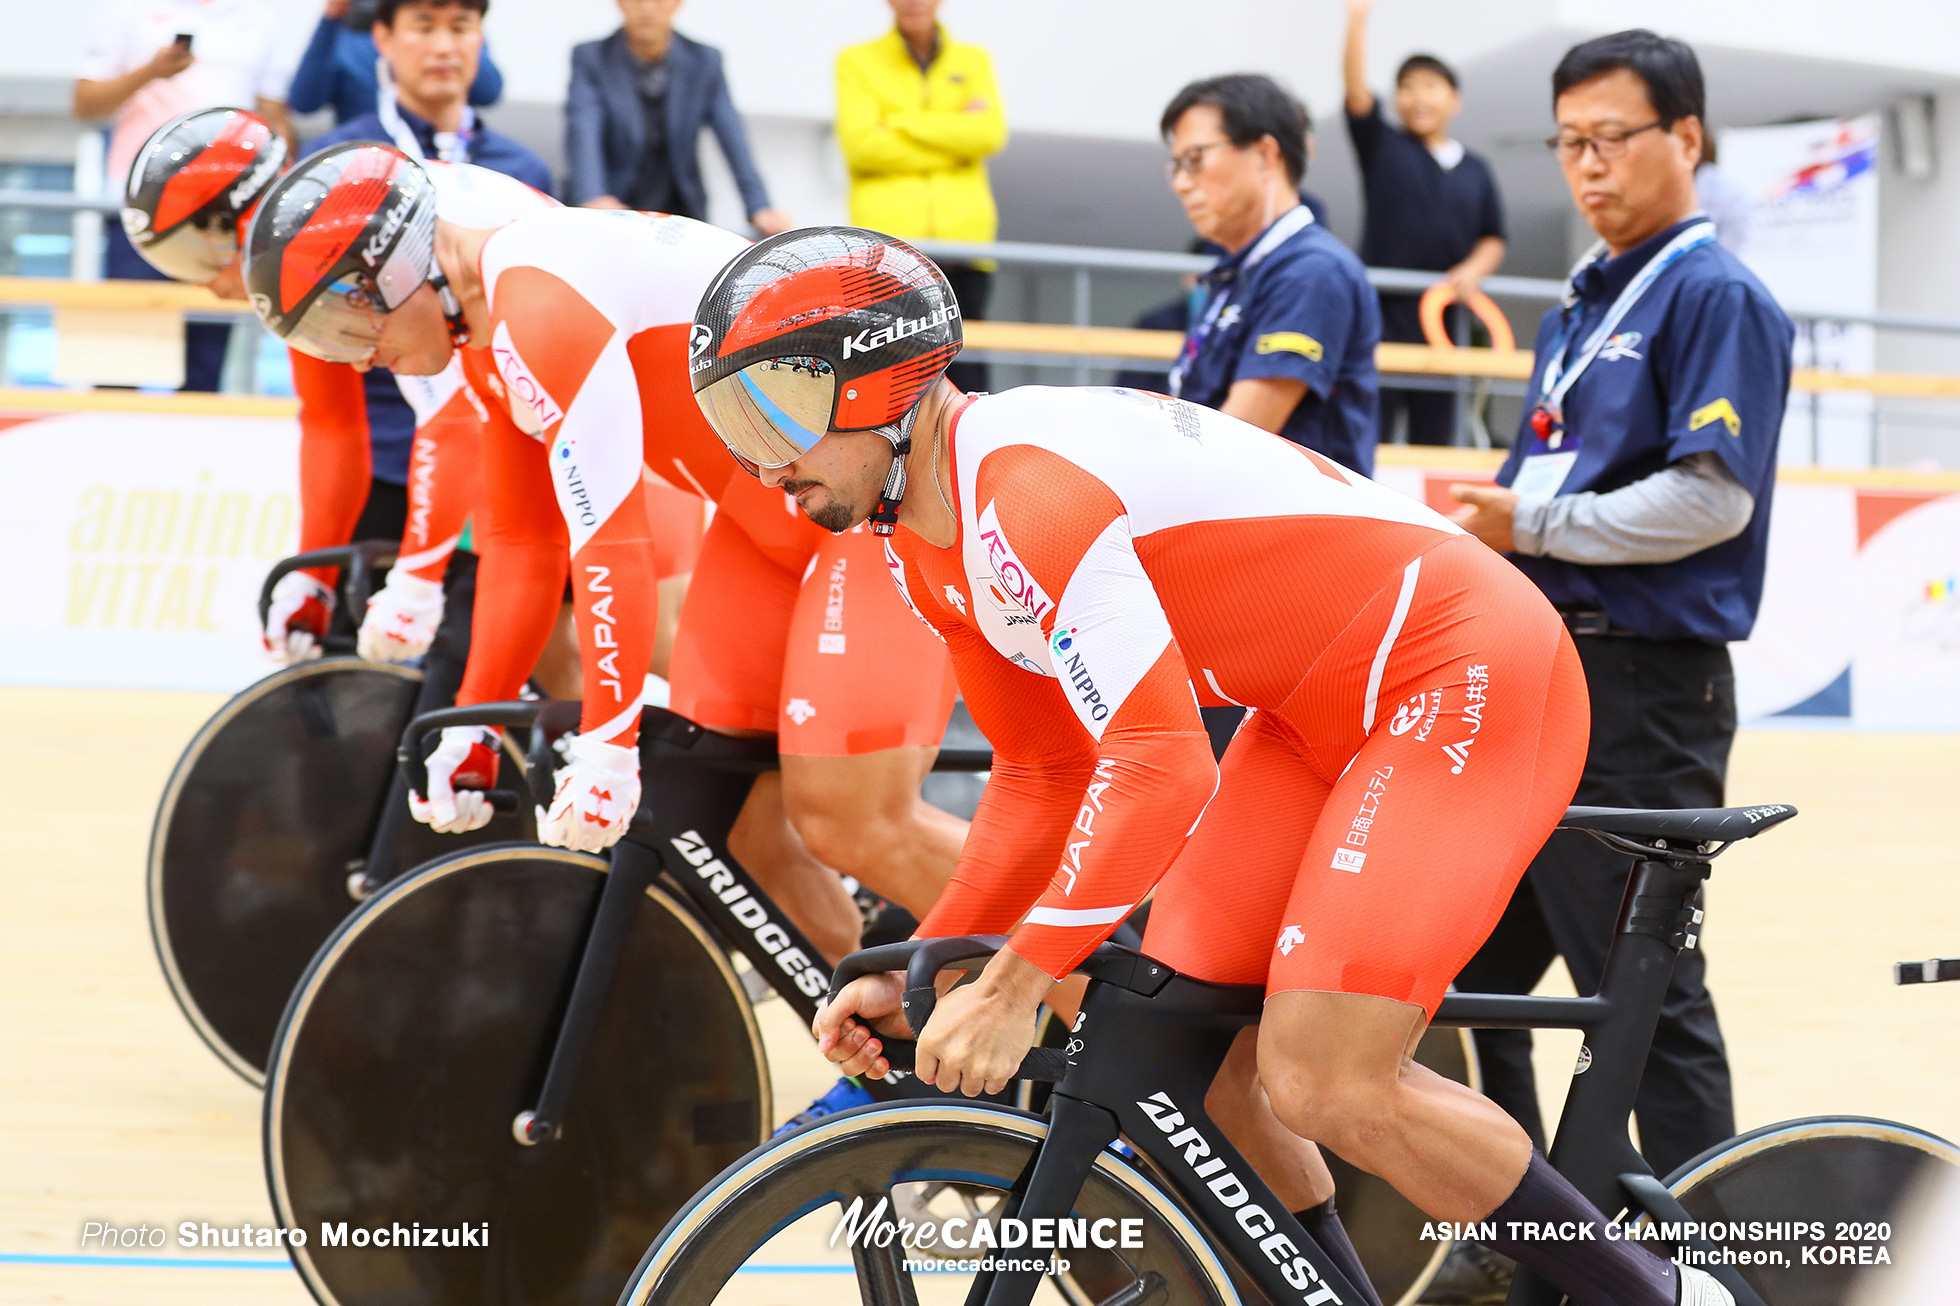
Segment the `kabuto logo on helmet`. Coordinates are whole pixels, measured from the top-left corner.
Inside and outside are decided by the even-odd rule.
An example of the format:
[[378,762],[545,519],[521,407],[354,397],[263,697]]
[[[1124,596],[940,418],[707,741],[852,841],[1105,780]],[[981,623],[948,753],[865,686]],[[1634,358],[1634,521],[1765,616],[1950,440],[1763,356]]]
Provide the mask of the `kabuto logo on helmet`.
[[891,326],[875,331],[866,328],[853,336],[845,336],[842,345],[842,357],[847,360],[855,354],[866,353],[921,333],[959,317],[958,304],[949,302],[925,316],[915,320],[899,317]]
[[144,259],[173,279],[195,283],[209,282],[237,258],[243,224],[286,164],[286,145],[261,118],[241,109],[219,107],[180,115],[157,129],[138,152],[125,182],[121,224]]
[[383,317],[405,303],[428,279],[433,260],[436,196],[434,184],[416,163],[392,147],[369,142],[334,147],[303,162],[269,191],[251,228],[246,251],[246,288],[256,304],[270,304],[273,313],[260,312],[268,327],[294,347],[327,361],[358,363],[372,357],[379,343]]

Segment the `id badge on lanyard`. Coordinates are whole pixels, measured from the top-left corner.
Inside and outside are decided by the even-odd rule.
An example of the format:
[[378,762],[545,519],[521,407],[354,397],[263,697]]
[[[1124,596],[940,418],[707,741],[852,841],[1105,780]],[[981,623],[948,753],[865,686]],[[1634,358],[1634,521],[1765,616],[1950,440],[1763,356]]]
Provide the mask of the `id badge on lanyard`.
[[[1510,488],[1524,500],[1542,500],[1557,496],[1579,456],[1579,437],[1564,427],[1564,398],[1592,362],[1623,319],[1652,285],[1681,257],[1716,238],[1713,224],[1704,220],[1688,226],[1655,255],[1612,304],[1581,349],[1580,355],[1568,365],[1567,356],[1574,342],[1572,330],[1562,326],[1559,341],[1542,376],[1540,393],[1530,418],[1536,444],[1543,444],[1544,451],[1526,456]],[[1569,277],[1561,312],[1571,314],[1577,304],[1577,277],[1606,251],[1603,241],[1585,255]]]
[[1545,500],[1556,496],[1578,458],[1577,440],[1567,442],[1574,447],[1529,456],[1524,459],[1510,487],[1522,500]]

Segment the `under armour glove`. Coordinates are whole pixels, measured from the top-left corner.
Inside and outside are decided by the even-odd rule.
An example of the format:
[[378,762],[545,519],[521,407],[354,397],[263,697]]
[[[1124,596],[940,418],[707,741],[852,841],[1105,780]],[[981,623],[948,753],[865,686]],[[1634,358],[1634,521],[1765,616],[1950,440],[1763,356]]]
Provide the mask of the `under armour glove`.
[[468,726],[443,729],[438,746],[427,760],[427,797],[411,792],[409,798],[412,816],[443,834],[470,832],[489,823],[493,813],[489,798],[480,791],[494,787],[498,771],[498,732],[486,727]]
[[441,582],[427,580],[397,568],[391,571],[383,588],[371,598],[357,638],[357,651],[362,658],[375,662],[394,663],[410,661],[428,652],[444,613],[444,596]]
[[637,750],[576,736],[562,747],[566,761],[557,772],[555,794],[550,808],[537,810],[538,837],[543,843],[586,852],[600,852],[621,838],[638,806],[641,789]]
[[321,645],[335,605],[334,590],[306,571],[293,571],[285,575],[274,585],[262,637],[264,652],[280,664],[292,664],[319,657],[323,651]]

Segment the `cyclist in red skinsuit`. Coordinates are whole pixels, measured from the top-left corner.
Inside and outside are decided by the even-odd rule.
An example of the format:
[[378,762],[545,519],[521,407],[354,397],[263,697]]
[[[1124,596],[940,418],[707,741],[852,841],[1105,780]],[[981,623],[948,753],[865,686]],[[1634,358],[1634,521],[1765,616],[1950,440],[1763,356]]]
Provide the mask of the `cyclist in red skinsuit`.
[[[527,549],[527,585],[484,582],[479,627],[499,632],[470,663],[459,702],[507,697],[526,650],[519,632],[537,629],[538,575],[563,566],[568,550],[586,660],[586,734],[624,748],[638,728],[632,685],[612,682],[604,640],[620,642],[619,666],[631,666],[651,610],[609,603],[601,585],[625,596],[646,592],[633,542],[643,520],[614,490],[624,476],[646,474],[716,502],[676,641],[672,680],[675,709],[714,730],[779,733],[791,816],[821,861],[923,911],[936,897],[963,831],[914,801],[921,758],[904,759],[895,784],[912,825],[932,824],[944,849],[940,866],[906,878],[893,876],[894,852],[917,861],[916,840],[899,831],[881,849],[844,847],[822,832],[856,824],[849,815],[797,797],[799,778],[851,770],[856,759],[903,749],[916,756],[936,744],[950,708],[953,684],[945,659],[884,591],[881,554],[867,532],[831,538],[735,469],[685,391],[685,354],[694,305],[716,271],[747,242],[685,218],[567,212],[504,230],[483,244],[478,262],[489,316],[490,349],[463,351],[467,375],[499,415],[486,434],[488,502],[498,541]],[[903,677],[867,684],[879,649],[907,652],[916,668]],[[552,438],[548,452],[526,430]],[[621,277],[620,267],[645,269],[638,277]]]
[[[641,484],[647,476],[716,502],[674,652],[673,702],[711,729],[779,731],[785,756],[782,801],[804,842],[826,864],[923,913],[951,871],[965,825],[920,803],[917,790],[950,709],[954,685],[944,652],[903,610],[883,579],[880,552],[866,532],[835,539],[802,520],[791,503],[735,473],[685,386],[692,309],[715,274],[746,242],[690,219],[560,209],[490,231],[437,221],[419,236],[419,184],[394,153],[370,146],[364,154],[303,163],[266,203],[267,222],[254,225],[247,274],[269,325],[295,339],[406,375],[434,373],[457,354],[488,415],[482,451],[483,506],[476,634],[459,704],[513,697],[570,576],[584,672],[584,718],[539,829],[544,840],[596,852],[621,835],[638,801],[637,738],[641,686],[654,632],[653,550]],[[455,782],[488,773],[491,741],[473,729],[446,732],[430,762],[428,819],[474,821],[479,800]],[[816,940],[839,954],[855,945],[859,921],[836,876],[805,875],[785,906],[804,925],[814,904],[827,914]],[[878,678],[881,655],[901,654],[906,674]]]
[[[1450,978],[1480,945],[1575,789],[1586,749],[1588,705],[1578,658],[1556,614],[1522,574],[1439,515],[1320,456],[1221,414],[1143,391],[1031,388],[969,399],[938,376],[960,339],[950,291],[927,259],[887,236],[836,227],[773,238],[736,260],[701,305],[696,397],[734,453],[826,525],[868,519],[892,527],[890,567],[909,603],[949,644],[967,703],[995,746],[995,767],[956,874],[920,935],[1009,934],[977,983],[946,993],[918,1042],[918,1072],[947,1090],[998,1092],[1028,1049],[1037,1004],[1156,887],[1144,950],[1200,980],[1266,986],[1265,1016],[1228,1057],[1207,1101],[1216,1119],[1290,1205],[1308,1206],[1309,1227],[1361,1288],[1367,1281],[1332,1213],[1332,1180],[1308,1137],[1388,1180],[1437,1220],[1496,1220],[1499,1246],[1582,1300],[1662,1306],[1724,1299],[1711,1277],[1603,1236],[1604,1218],[1532,1149],[1522,1130],[1491,1102],[1409,1059]],[[855,980],[817,1018],[820,1045],[848,1073],[883,1073],[880,1043],[852,1015],[904,1034],[898,973]],[[1551,1248],[1518,1240],[1513,1220],[1586,1222],[1599,1242]],[[1248,706],[1248,721],[1214,767],[1199,706]],[[881,423],[853,409],[856,395],[899,376]]]
[[[123,221],[145,258],[173,278],[205,286],[224,299],[245,300],[239,246],[251,216],[286,164],[286,145],[260,118],[243,110],[219,108],[185,114],[160,127],[139,151],[126,184]],[[455,367],[434,378],[398,379],[415,418],[400,557],[361,621],[361,655],[382,661],[406,661],[425,652],[442,615],[441,581],[476,494],[476,445],[482,410]],[[289,349],[300,424],[301,552],[352,541],[374,487],[365,391],[355,370]],[[510,178],[472,165],[428,164],[441,211],[470,226],[497,226],[523,214],[558,206],[555,201]],[[275,589],[264,642],[268,652],[283,662],[315,657],[329,620],[336,568],[312,568],[286,576]],[[683,513],[671,517],[677,528],[663,537],[662,577],[689,572],[699,535]]]

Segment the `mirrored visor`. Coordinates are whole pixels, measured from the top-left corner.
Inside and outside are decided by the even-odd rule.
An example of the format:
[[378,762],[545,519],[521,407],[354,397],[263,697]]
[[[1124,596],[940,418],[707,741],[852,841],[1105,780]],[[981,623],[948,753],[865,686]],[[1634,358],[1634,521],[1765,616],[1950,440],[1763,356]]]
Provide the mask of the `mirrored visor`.
[[707,421],[737,458],[761,468],[777,468],[791,463],[816,444],[828,431],[835,400],[835,375],[829,364],[818,358],[786,357],[759,361],[695,393]]
[[324,361],[336,363],[355,363],[369,360],[377,347],[385,313],[374,306],[364,287],[344,279],[322,289],[300,316],[286,319],[284,330],[274,329],[293,348]]
[[237,228],[215,222],[204,226],[186,222],[165,235],[146,241],[141,236],[147,224],[141,210],[125,209],[123,221],[132,243],[144,259],[159,271],[175,281],[203,285],[218,277],[232,261],[241,256]]

